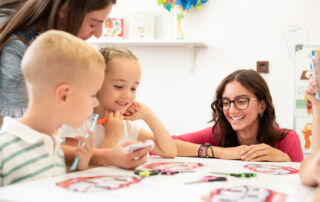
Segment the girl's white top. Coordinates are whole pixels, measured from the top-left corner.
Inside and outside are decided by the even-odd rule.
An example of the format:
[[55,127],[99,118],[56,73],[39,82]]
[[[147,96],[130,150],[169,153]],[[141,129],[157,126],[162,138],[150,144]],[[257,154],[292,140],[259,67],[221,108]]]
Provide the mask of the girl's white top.
[[[90,119],[85,122],[81,128],[76,129],[71,127],[64,124],[61,128],[59,135],[62,139],[64,139],[68,137],[73,138],[77,136],[81,136],[85,137],[93,122],[94,121]],[[118,145],[123,143],[128,140],[137,140],[139,135],[140,129],[141,128],[132,122],[133,121],[124,120],[124,133],[119,142]],[[104,138],[105,134],[105,130],[103,124],[97,124],[93,132],[94,136],[94,148],[98,148],[102,142]]]

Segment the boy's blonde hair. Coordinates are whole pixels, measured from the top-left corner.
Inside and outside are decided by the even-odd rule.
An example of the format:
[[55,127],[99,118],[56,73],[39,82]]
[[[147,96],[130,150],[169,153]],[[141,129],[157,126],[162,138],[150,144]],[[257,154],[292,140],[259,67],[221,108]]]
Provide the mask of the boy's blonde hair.
[[63,82],[72,83],[81,80],[85,82],[80,74],[85,75],[89,69],[96,68],[105,68],[104,58],[99,51],[81,39],[62,31],[52,30],[44,33],[35,39],[27,50],[22,60],[21,65],[28,89],[32,86],[32,89],[37,88],[46,88],[55,86]]
[[105,48],[101,48],[100,51],[103,56],[105,60],[106,66],[106,72],[108,71],[110,62],[115,58],[123,58],[132,59],[138,61],[138,58],[129,50],[124,48],[116,47],[103,47]]

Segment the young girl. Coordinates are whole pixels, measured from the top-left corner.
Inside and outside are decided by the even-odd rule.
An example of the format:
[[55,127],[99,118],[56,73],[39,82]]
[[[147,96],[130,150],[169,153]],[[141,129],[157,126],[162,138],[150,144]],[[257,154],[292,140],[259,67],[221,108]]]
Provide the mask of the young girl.
[[303,157],[300,141],[296,131],[282,129],[277,126],[275,119],[275,113],[270,92],[266,82],[255,70],[237,70],[229,75],[221,82],[216,91],[216,98],[211,105],[214,125],[204,130],[179,136],[174,137],[176,142],[179,156],[188,156],[211,157],[226,159],[241,159],[247,161],[293,161],[298,162],[302,161]]
[[[114,147],[122,143],[127,140],[132,140],[145,141],[150,139],[155,142],[155,146],[152,152],[163,157],[171,158],[175,157],[177,153],[175,144],[167,130],[156,116],[151,109],[141,103],[135,102],[136,94],[136,90],[140,83],[141,71],[138,59],[128,50],[120,48],[111,48],[107,47],[100,50],[104,56],[106,63],[105,79],[101,89],[97,95],[100,105],[94,109],[94,113],[99,114],[99,117],[107,117],[107,122],[98,125],[94,131],[95,138],[94,147],[99,148]],[[88,120],[82,128],[78,129],[74,129],[67,126],[63,126],[60,133],[61,137],[65,137],[67,145],[76,145],[77,141],[73,137],[79,135],[83,137],[93,121]],[[131,121],[143,119],[153,132],[152,134],[140,128]]]

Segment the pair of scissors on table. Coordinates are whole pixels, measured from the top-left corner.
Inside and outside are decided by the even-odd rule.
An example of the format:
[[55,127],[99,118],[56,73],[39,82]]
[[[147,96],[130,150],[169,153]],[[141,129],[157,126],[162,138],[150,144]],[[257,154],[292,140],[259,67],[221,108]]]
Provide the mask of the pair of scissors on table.
[[185,184],[192,184],[199,183],[208,182],[223,181],[227,181],[227,178],[225,177],[207,176],[204,177],[199,180],[190,182],[186,182]]
[[172,175],[180,173],[192,172],[196,172],[193,170],[181,170],[183,171],[177,170],[163,169],[158,171],[161,173],[159,174],[166,175]]
[[164,169],[160,170],[135,170],[134,172],[135,174],[140,176],[142,177],[146,177],[148,176],[161,174],[162,175],[174,175],[179,173],[190,172],[195,172],[193,171],[185,171],[173,170],[167,169]]

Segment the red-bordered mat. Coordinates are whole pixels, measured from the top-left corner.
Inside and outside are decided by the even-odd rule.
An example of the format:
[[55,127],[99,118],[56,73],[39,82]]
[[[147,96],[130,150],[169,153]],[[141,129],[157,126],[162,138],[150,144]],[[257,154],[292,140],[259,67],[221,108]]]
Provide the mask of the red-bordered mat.
[[253,201],[262,202],[284,202],[286,198],[286,194],[280,193],[269,189],[252,186],[244,185],[239,185],[241,186],[236,186],[224,188],[221,188],[213,190],[207,195],[202,197],[203,202],[209,202],[213,201],[218,202],[224,202],[228,201],[237,202],[242,202],[246,201],[255,202]]
[[257,164],[251,163],[253,164],[248,164],[243,167],[246,168],[253,172],[261,173],[265,174],[278,175],[295,174],[299,173],[299,170],[291,167],[274,165],[266,164]]
[[140,181],[140,179],[134,176],[94,176],[90,177],[81,177],[73,178],[56,183],[56,185],[65,189],[76,192],[80,192],[84,193],[89,192],[94,192],[103,191],[114,190],[123,188],[128,187],[133,184],[141,182]]

